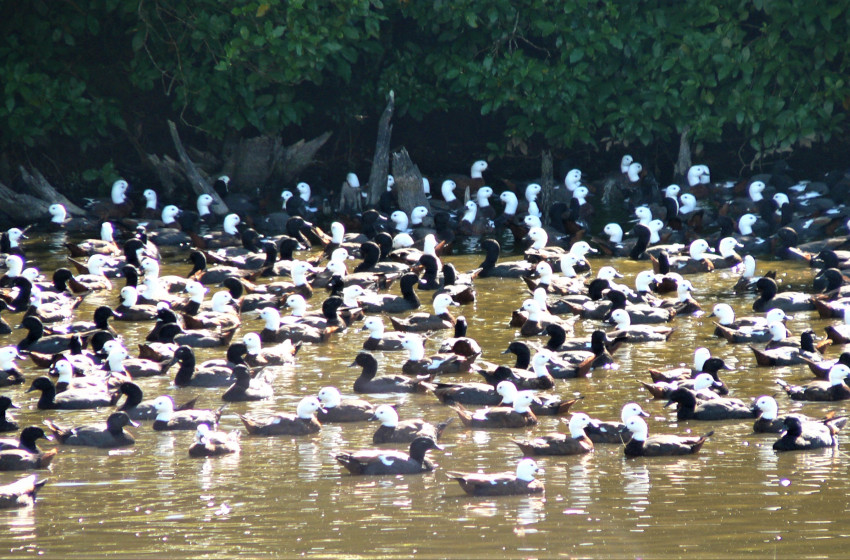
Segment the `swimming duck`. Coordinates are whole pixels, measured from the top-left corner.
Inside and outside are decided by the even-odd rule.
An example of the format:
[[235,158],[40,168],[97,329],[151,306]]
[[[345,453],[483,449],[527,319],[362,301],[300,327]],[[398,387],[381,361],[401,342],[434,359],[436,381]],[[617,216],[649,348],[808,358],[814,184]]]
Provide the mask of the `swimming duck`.
[[845,344],[850,342],[850,306],[848,306],[843,308],[843,320],[842,324],[836,325],[828,325],[825,329],[827,338],[836,344]]
[[12,437],[0,438],[0,451],[10,449],[19,449],[27,451],[31,453],[41,453],[36,444],[39,439],[45,439],[52,440],[53,438],[46,435],[42,428],[35,426],[30,426],[23,429],[18,439]]
[[585,433],[585,427],[595,422],[585,413],[574,413],[569,420],[569,435],[557,433],[549,434],[530,440],[512,440],[520,449],[524,455],[535,455],[539,456],[556,455],[576,455],[588,453],[594,451],[594,445]]
[[112,406],[117,400],[117,395],[112,395],[102,390],[76,389],[72,388],[57,394],[53,381],[43,376],[35,379],[27,392],[38,390],[42,392],[36,407],[41,410],[52,409],[82,409],[97,408],[103,406]]
[[14,346],[0,347],[0,387],[23,383],[25,379],[15,363],[16,359],[20,358],[17,348]]
[[390,351],[403,350],[402,344],[402,340],[407,334],[403,332],[393,332],[385,333],[382,318],[375,316],[365,318],[362,330],[369,330],[369,337],[363,342],[363,349],[370,351]]
[[838,430],[834,425],[827,422],[817,422],[805,421],[797,415],[791,415],[784,417],[784,431],[779,439],[773,445],[773,449],[778,452],[786,451],[807,450],[832,447],[839,445],[836,436]]
[[525,260],[521,260],[505,263],[501,263],[497,264],[501,249],[500,245],[495,239],[485,239],[481,241],[481,247],[485,254],[485,260],[478,266],[482,269],[479,275],[482,278],[492,277],[501,278],[518,278],[529,275],[534,269],[534,265]]
[[[558,396],[544,393],[534,393],[532,401],[530,405],[531,411],[537,416],[552,416],[566,414],[570,409],[581,397],[565,400]],[[489,398],[484,402],[467,402],[469,403],[460,402],[460,404],[476,404],[487,405],[498,404],[501,406],[512,406],[520,392],[515,384],[509,380],[498,382],[495,389],[496,394],[501,397],[501,401],[491,402]]]
[[317,410],[317,416],[320,422],[325,423],[348,422],[368,421],[375,416],[376,406],[363,399],[347,399],[343,400],[338,389],[329,386],[321,388],[317,395],[322,405],[323,409]]
[[174,378],[174,384],[178,387],[194,386],[197,387],[228,387],[233,383],[232,370],[226,368],[223,370],[215,370],[196,368],[196,360],[194,351],[192,347],[183,345],[179,347],[175,353],[171,365],[175,363],[181,364]]
[[321,430],[321,424],[316,417],[316,412],[322,408],[321,404],[315,396],[309,396],[301,399],[297,406],[295,414],[281,413],[269,418],[261,420],[243,415],[239,415],[249,434],[266,436],[281,435],[306,435],[316,433]]
[[114,226],[109,222],[103,222],[100,227],[100,238],[92,239],[87,239],[79,243],[65,243],[64,245],[69,251],[71,257],[78,258],[89,257],[95,254],[101,254],[111,256],[117,256],[121,254],[121,250],[114,239]]
[[173,400],[168,395],[155,398],[153,405],[157,415],[153,423],[153,430],[158,431],[189,430],[196,430],[199,424],[206,424],[212,426],[217,426],[223,409],[214,410],[190,409],[175,410]]
[[231,384],[222,396],[222,400],[226,402],[238,402],[264,400],[273,397],[273,389],[269,382],[265,379],[264,372],[259,373],[256,377],[252,378],[246,365],[236,365],[233,369],[232,375],[235,383]]
[[56,354],[68,349],[72,335],[68,334],[55,334],[44,337],[44,326],[39,318],[34,316],[24,317],[20,325],[27,330],[27,336],[17,343],[18,352],[36,352],[40,354]]
[[335,330],[325,329],[319,329],[306,324],[289,322],[282,326],[279,311],[273,307],[259,309],[259,317],[265,321],[265,327],[259,332],[262,343],[280,343],[290,339],[294,345],[299,342],[308,343],[322,343],[328,341]]
[[602,421],[597,419],[592,423],[585,427],[585,432],[590,440],[596,444],[617,444],[621,445],[628,441],[631,436],[630,430],[625,426],[628,419],[634,416],[642,416],[647,417],[650,415],[642,409],[639,404],[633,402],[625,404],[621,410],[621,422]]
[[776,380],[777,384],[794,400],[815,401],[837,401],[850,399],[850,388],[846,383],[846,379],[850,373],[850,367],[841,363],[837,363],[829,370],[828,381],[816,380],[801,386],[793,386],[781,379]]
[[421,337],[413,333],[408,333],[400,339],[402,348],[408,351],[408,360],[402,364],[402,373],[409,375],[425,375],[432,377],[439,375],[463,373],[471,370],[478,355],[464,356],[452,353],[441,353],[425,357],[424,343]]
[[536,264],[534,269],[537,279],[533,279],[529,277],[522,277],[531,291],[539,287],[543,288],[547,293],[556,295],[577,294],[584,292],[584,284],[575,274],[574,266],[577,262],[574,256],[568,254],[562,257],[563,264],[562,269],[566,268],[571,274],[571,277],[555,277],[553,271],[552,267],[547,261],[541,261]]
[[[731,343],[756,342],[766,342],[774,337],[767,326],[775,323],[780,326],[789,317],[780,309],[770,309],[764,317],[744,317],[736,318],[733,308],[726,303],[719,303],[714,305],[712,313],[708,315],[718,317],[714,335],[725,339]],[[785,329],[784,337],[791,334]]]
[[566,330],[572,331],[573,326],[571,322],[562,319],[545,311],[537,300],[533,299],[527,299],[523,301],[521,309],[525,313],[527,318],[520,327],[519,334],[524,337],[535,336],[542,334],[548,326],[555,324]]
[[55,362],[52,370],[59,375],[55,384],[56,394],[60,394],[70,389],[80,391],[94,391],[102,393],[109,393],[109,388],[106,378],[101,376],[89,375],[82,377],[73,377],[74,373],[74,368],[71,362],[63,358]]
[[422,380],[401,375],[385,375],[377,376],[378,363],[374,356],[367,352],[359,352],[351,366],[352,367],[358,366],[362,368],[361,375],[354,381],[353,390],[358,393],[423,393],[432,389],[434,386]]
[[105,255],[95,254],[88,258],[86,265],[88,274],[80,274],[74,277],[75,282],[83,286],[89,291],[108,290],[112,289],[112,284],[105,274],[105,267],[109,261]]
[[[148,342],[155,342],[174,343],[195,348],[213,348],[225,346],[229,346],[237,328],[226,330],[215,330],[201,329],[185,330],[175,321],[164,321],[160,319],[147,337]],[[163,315],[163,309],[159,309],[158,315]],[[172,311],[166,311],[173,315]]]
[[457,306],[458,304],[452,300],[451,296],[447,294],[438,294],[434,299],[432,304],[434,310],[434,314],[420,313],[415,313],[405,318],[390,317],[390,320],[396,330],[410,332],[419,332],[452,328],[455,323],[455,318],[448,312],[448,307],[453,305]]
[[19,479],[11,483],[0,485],[0,509],[7,509],[32,506],[36,499],[37,492],[47,483],[47,479],[37,480],[36,474]]
[[380,261],[381,250],[379,245],[372,241],[368,241],[361,244],[359,248],[359,253],[363,261],[353,268],[354,273],[366,272],[388,274],[405,274],[409,269],[409,265],[396,262]]
[[465,473],[449,471],[447,475],[451,478],[458,481],[461,487],[467,494],[475,496],[516,495],[535,494],[543,494],[545,485],[534,477],[543,473],[543,469],[539,467],[533,459],[523,458],[518,462],[515,473],[510,472],[493,474],[471,473]]
[[814,333],[810,329],[801,333],[799,345],[793,339],[783,338],[784,330],[784,325],[773,323],[769,327],[774,338],[769,342],[765,349],[761,349],[750,346],[758,365],[770,367],[794,365],[803,363],[807,361],[821,361],[821,345],[814,346]]
[[4,395],[0,395],[0,432],[16,431],[19,427],[15,421],[7,415],[9,408],[20,408],[16,405],[15,405],[9,397]]
[[237,328],[241,325],[241,321],[238,311],[230,304],[234,301],[229,291],[221,291],[214,294],[211,300],[212,306],[209,311],[199,311],[193,314],[184,309],[183,316],[183,320],[187,329],[217,329],[223,331],[228,331]]
[[223,219],[221,231],[212,231],[204,236],[200,236],[193,232],[189,232],[193,245],[199,249],[211,249],[235,247],[241,247],[242,243],[241,234],[238,227],[241,222],[240,217],[236,214],[228,214]]
[[225,279],[222,284],[230,293],[233,300],[238,302],[238,308],[240,312],[248,312],[257,310],[266,307],[276,307],[280,308],[284,306],[283,298],[277,295],[263,292],[264,289],[239,277],[231,276]]
[[464,426],[476,429],[499,428],[512,428],[525,427],[537,424],[537,417],[531,410],[530,406],[535,396],[529,391],[521,391],[516,397],[512,407],[497,407],[480,409],[474,412],[469,412],[461,405],[453,405],[452,407],[458,414]]
[[[116,410],[126,413],[132,420],[155,420],[157,413],[153,405],[155,401],[154,399],[144,401],[142,389],[136,384],[131,382],[123,382],[118,387],[119,395],[125,395],[127,400]],[[177,410],[192,409],[197,399],[193,399],[175,408]]]
[[279,366],[291,364],[295,362],[295,356],[301,346],[293,343],[290,339],[271,347],[263,348],[259,334],[251,332],[244,335],[243,340],[246,347],[247,354],[244,360],[253,367],[266,366]]
[[48,418],[44,422],[56,437],[59,442],[65,445],[87,446],[108,449],[120,448],[134,445],[135,441],[134,437],[123,430],[125,426],[139,426],[124,412],[119,411],[109,415],[104,424],[88,425],[73,427],[61,427]]
[[336,460],[341,464],[353,475],[396,475],[415,474],[434,471],[435,465],[424,456],[431,449],[443,449],[434,440],[428,437],[420,437],[413,440],[410,445],[409,454],[391,450],[381,449],[369,449],[351,452],[346,450],[335,456]]
[[115,309],[115,319],[121,321],[152,321],[156,320],[156,305],[151,305],[138,303],[139,295],[136,287],[127,285],[123,287],[120,292],[121,302]]
[[677,419],[681,421],[694,419],[699,420],[712,421],[733,419],[756,418],[756,413],[752,405],[747,405],[742,400],[718,397],[714,399],[699,401],[693,391],[687,388],[679,387],[670,393],[669,400],[666,406],[676,403],[677,407]]
[[672,270],[683,275],[709,272],[713,271],[715,267],[713,262],[706,257],[705,253],[712,250],[705,239],[698,239],[689,244],[689,257],[674,257],[670,259],[670,265]]
[[[780,433],[786,430],[784,422],[786,417],[780,417],[778,414],[778,406],[776,400],[770,396],[761,396],[755,402],[755,407],[759,410],[759,415],[754,424],[754,432],[759,433]],[[836,432],[845,426],[848,420],[847,416],[835,416],[835,412],[831,412],[822,419],[816,419],[797,414],[797,416],[805,423],[812,422],[827,425]]]
[[[733,290],[737,293],[744,293],[756,290],[756,284],[761,277],[756,275],[756,263],[755,258],[751,255],[744,255],[742,262],[742,268],[741,275],[733,286]],[[775,271],[768,271],[764,275],[775,279]]]
[[774,308],[778,308],[788,313],[798,311],[807,311],[815,309],[814,305],[811,300],[811,295],[798,292],[784,292],[778,293],[777,283],[772,278],[762,277],[756,283],[756,289],[760,295],[752,305],[753,311],[764,312]]
[[20,443],[24,442],[24,432],[27,432],[26,440],[33,442],[31,447],[25,448],[20,447],[0,449],[0,471],[13,471],[39,469],[44,469],[49,467],[58,452],[55,448],[42,452],[35,447],[35,441],[42,438],[46,439],[50,439],[41,428],[33,426],[23,429]]
[[648,456],[670,456],[694,454],[698,452],[709,437],[713,435],[713,430],[700,437],[685,437],[674,435],[660,435],[648,436],[648,428],[646,422],[638,416],[634,416],[628,419],[625,424],[629,431],[633,434],[631,440],[624,446],[624,453],[626,457]]
[[191,457],[210,457],[219,456],[236,453],[240,452],[239,438],[240,432],[235,430],[228,433],[220,431],[213,431],[208,424],[199,424],[196,430],[195,438],[192,444],[189,448],[188,452]]
[[624,309],[617,309],[612,312],[610,321],[615,323],[615,330],[606,334],[610,336],[616,338],[621,335],[627,336],[626,341],[632,343],[649,342],[668,341],[675,328],[666,326],[636,325],[632,325],[628,311]]
[[[705,400],[717,398],[720,395],[728,394],[728,387],[723,391],[720,390],[723,384],[719,381],[710,373],[701,373],[690,379],[684,379],[671,382],[655,382],[651,384],[640,381],[639,382],[655,399],[669,399],[671,392],[681,387],[686,388],[694,392],[696,396],[699,400]],[[716,358],[712,360],[720,360]]]
[[373,444],[394,443],[408,443],[419,437],[427,437],[437,442],[445,429],[450,424],[453,418],[447,420],[436,425],[431,424],[419,418],[400,420],[394,407],[387,405],[379,405],[376,410],[372,419],[380,421],[381,425],[373,435]]

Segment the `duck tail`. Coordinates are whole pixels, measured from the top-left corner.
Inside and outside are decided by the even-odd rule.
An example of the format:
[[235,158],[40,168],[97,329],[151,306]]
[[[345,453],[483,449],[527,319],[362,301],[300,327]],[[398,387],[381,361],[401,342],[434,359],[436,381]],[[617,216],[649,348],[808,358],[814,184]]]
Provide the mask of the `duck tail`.
[[456,404],[450,407],[458,414],[461,421],[465,426],[470,426],[472,419],[472,414],[468,411],[460,404]]

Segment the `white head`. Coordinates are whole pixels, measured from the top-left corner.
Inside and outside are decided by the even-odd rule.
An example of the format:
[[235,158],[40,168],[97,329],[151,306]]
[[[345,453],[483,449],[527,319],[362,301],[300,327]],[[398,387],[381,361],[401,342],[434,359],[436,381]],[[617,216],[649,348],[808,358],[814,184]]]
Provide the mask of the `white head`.
[[765,183],[761,181],[753,181],[748,188],[748,193],[752,201],[758,202],[764,199],[763,194],[762,194],[766,187]]
[[503,404],[513,404],[514,401],[518,392],[517,388],[513,382],[506,380],[498,383],[496,387],[496,391],[503,399]]
[[218,313],[223,313],[233,311],[228,306],[233,300],[232,296],[229,291],[220,291],[213,294],[211,299],[212,307],[212,311]]
[[671,184],[664,189],[665,197],[673,198],[678,200],[678,197],[682,189],[676,184]]
[[704,258],[705,252],[709,251],[710,247],[708,243],[705,239],[697,239],[690,244],[689,249],[689,253],[691,258],[695,260],[700,260]]
[[533,241],[531,248],[537,250],[543,249],[546,245],[548,241],[548,235],[544,228],[536,227],[529,230],[528,235],[529,239]]
[[408,248],[414,246],[414,241],[412,237],[408,234],[404,233],[399,233],[393,237],[392,248],[395,249]]
[[828,375],[828,379],[831,385],[838,385],[844,382],[844,381],[850,373],[850,368],[842,363],[835,363],[830,370]]
[[114,228],[110,222],[105,222],[101,224],[100,233],[101,240],[105,242],[114,242],[114,238],[113,236],[114,232]]
[[702,370],[705,363],[711,356],[709,349],[704,347],[700,347],[694,350],[694,360],[693,365],[695,370],[700,371]]
[[135,306],[138,300],[138,292],[135,286],[124,286],[120,292],[120,296],[122,301],[122,305],[129,308]]
[[453,300],[451,296],[446,293],[442,293],[437,295],[433,301],[433,305],[434,313],[438,315],[448,313],[448,306],[458,306],[459,304]]
[[677,294],[679,301],[687,301],[689,298],[689,293],[694,291],[694,288],[691,282],[686,280],[684,280],[677,283]]
[[536,227],[542,227],[542,221],[540,217],[529,214],[524,217],[523,220],[524,225],[530,229]]
[[475,221],[477,213],[478,207],[475,201],[470,200],[465,203],[465,210],[461,221],[466,221],[472,223]]
[[621,421],[625,424],[628,419],[634,416],[643,416],[647,417],[650,415],[644,411],[638,403],[631,402],[624,405],[621,411]]
[[254,332],[249,332],[243,336],[243,342],[245,345],[249,354],[255,355],[260,352],[262,348],[262,344],[260,336]]
[[488,167],[487,161],[482,160],[478,160],[473,163],[471,167],[470,173],[470,177],[474,179],[482,178],[482,174]]
[[620,172],[624,174],[628,172],[630,165],[634,162],[633,156],[627,154],[622,156],[620,164]]
[[428,209],[424,206],[416,206],[411,212],[411,223],[415,225],[422,225],[424,218],[428,216]]
[[742,278],[753,278],[755,275],[756,266],[756,262],[753,256],[749,255],[745,255],[743,258],[743,267]]
[[142,192],[146,202],[146,208],[153,209],[157,209],[157,193],[152,189],[146,189]]
[[345,229],[343,224],[336,221],[330,224],[331,238],[331,242],[336,244],[340,244],[344,241]]
[[314,396],[303,397],[298,404],[296,410],[296,415],[302,419],[311,419],[315,413],[322,408],[320,401]]
[[190,299],[195,302],[202,303],[204,299],[205,295],[208,291],[208,288],[199,282],[192,280],[187,282],[184,288],[186,292],[190,294]]
[[157,414],[156,420],[168,422],[174,414],[174,403],[170,396],[163,395],[156,398],[152,404]]
[[281,193],[282,205],[282,209],[285,210],[287,205],[288,201],[294,197],[294,194],[289,190],[283,190]]
[[768,324],[768,329],[770,333],[772,341],[779,341],[783,340],[786,336],[787,332],[785,327],[783,323],[777,321]]
[[399,417],[395,409],[389,405],[380,405],[375,409],[374,418],[381,422],[382,426],[393,428],[397,426],[399,419]]
[[574,413],[569,420],[569,429],[572,438],[581,438],[585,436],[585,428],[590,425],[597,425],[597,423],[590,418],[586,413]]
[[627,429],[633,434],[632,437],[637,441],[646,441],[648,434],[648,428],[646,422],[639,416],[632,416],[624,423]]
[[729,304],[723,303],[718,303],[713,306],[712,313],[717,318],[720,325],[727,326],[732,324],[735,319],[735,313],[733,309]]
[[346,176],[346,181],[350,187],[357,188],[361,186],[358,176],[354,172],[349,172]]
[[689,193],[684,193],[679,198],[681,202],[680,209],[680,213],[687,214],[692,212],[696,209],[697,205],[697,199],[693,194]]
[[790,203],[790,200],[786,193],[775,193],[772,199],[775,203],[777,207],[777,212],[785,205]]
[[279,311],[273,307],[268,307],[260,309],[259,314],[260,318],[265,321],[265,328],[276,332],[280,326],[281,319]]
[[575,278],[577,274],[574,267],[579,263],[578,258],[571,253],[567,253],[560,258],[561,273],[564,277],[571,278]]
[[651,284],[655,281],[655,274],[650,270],[645,270],[638,273],[635,278],[635,287],[638,292],[652,292]]
[[636,182],[640,180],[640,175],[643,170],[642,166],[639,162],[634,162],[629,165],[627,173],[628,179],[632,182]]
[[614,243],[622,243],[623,237],[624,232],[622,227],[617,223],[607,223],[603,229],[603,231],[609,238],[609,242]]
[[581,185],[582,172],[578,169],[572,169],[566,174],[564,182],[568,190],[573,191]]
[[67,216],[67,211],[63,205],[57,203],[49,206],[48,211],[51,217],[51,223],[63,224]]
[[393,223],[396,230],[402,232],[408,231],[409,221],[408,217],[406,213],[400,210],[395,210],[390,216],[390,218]]
[[441,185],[441,193],[447,202],[452,202],[458,199],[457,198],[454,193],[455,188],[456,190],[456,185],[455,181],[451,180],[445,180]]
[[544,377],[548,376],[548,370],[547,365],[550,361],[553,355],[547,350],[539,350],[533,357],[531,363],[533,370],[537,375],[539,377]]
[[575,256],[579,259],[583,259],[588,253],[597,253],[598,251],[590,246],[587,242],[583,241],[578,241],[571,246],[569,253]]
[[302,295],[298,294],[292,294],[287,297],[286,302],[287,307],[291,307],[291,315],[297,317],[301,317],[305,314],[307,309],[307,305],[306,301]]
[[126,202],[126,193],[129,187],[128,182],[122,179],[119,179],[114,182],[111,188],[111,199],[114,204],[122,204]]
[[95,275],[105,275],[103,270],[104,266],[108,263],[108,259],[105,255],[97,254],[93,254],[87,262],[87,267],[90,274]]
[[532,458],[523,458],[518,463],[516,469],[516,478],[525,482],[530,482],[535,479],[535,475],[542,474],[544,472]]
[[424,359],[424,344],[421,337],[413,333],[407,333],[401,337],[401,345],[409,354],[409,360],[414,361],[419,361]]
[[370,316],[365,319],[363,329],[368,330],[371,338],[382,338],[385,330],[384,324],[381,318],[377,316]]
[[719,249],[720,255],[725,258],[730,257],[736,254],[735,248],[744,247],[733,237],[726,237],[721,239],[718,245]]
[[14,363],[15,359],[19,357],[17,349],[15,346],[8,346],[6,347],[0,348],[0,369],[5,370],[11,369],[14,367]]
[[311,187],[305,182],[300,182],[296,185],[296,189],[298,192],[299,196],[302,200],[306,202],[310,200],[311,194]]
[[321,388],[317,395],[323,407],[327,409],[336,407],[341,404],[341,395],[338,389],[331,386]]
[[477,202],[480,207],[485,207],[489,206],[489,199],[494,193],[492,188],[488,186],[484,186],[477,190],[476,196]]
[[230,235],[238,235],[239,233],[237,227],[241,220],[237,214],[228,214],[223,220],[223,225],[222,227],[224,232]]
[[540,283],[548,284],[550,283],[553,275],[553,271],[551,265],[545,261],[540,261],[535,267],[535,271],[540,278]]
[[15,277],[20,275],[23,269],[24,263],[22,258],[18,255],[10,254],[5,257],[4,261],[8,269],[7,276],[11,277]]
[[643,225],[647,225],[652,219],[652,213],[649,207],[645,206],[639,206],[634,210],[635,215],[638,219],[639,223]]
[[582,186],[578,186],[573,192],[573,198],[577,200],[580,206],[586,204],[586,198],[589,194],[589,188]]
[[753,235],[753,230],[752,228],[758,220],[758,217],[754,214],[748,213],[741,216],[738,221],[738,226],[739,232],[743,235]]
[[778,405],[775,399],[770,396],[761,396],[756,400],[755,405],[761,412],[761,418],[768,420],[776,420],[778,413]]
[[698,391],[709,388],[713,386],[721,386],[722,384],[714,379],[711,374],[705,373],[701,373],[694,378],[694,390]]
[[180,213],[180,209],[175,205],[168,205],[163,208],[161,215],[161,219],[164,224],[169,225],[175,222],[177,217]]
[[353,285],[344,287],[342,291],[343,305],[347,307],[357,307],[359,304],[356,298],[362,297],[366,292],[361,286],[354,284]]
[[515,193],[511,191],[505,191],[500,194],[500,199],[505,205],[504,213],[511,215],[515,214],[517,210],[518,204],[518,199]]
[[211,214],[210,207],[214,201],[213,197],[209,194],[204,193],[198,196],[196,203],[196,207],[199,215],[204,216]]
[[618,329],[624,329],[628,328],[631,324],[630,317],[628,313],[625,309],[617,309],[612,312],[611,317],[615,324]]
[[522,310],[526,312],[528,316],[528,320],[533,321],[539,321],[542,309],[539,303],[533,299],[527,299],[523,301]]
[[600,268],[597,273],[597,278],[599,279],[612,281],[616,278],[621,278],[624,276],[616,270],[613,266],[607,265]]
[[531,183],[526,186],[525,192],[525,197],[528,202],[536,201],[537,197],[542,191],[542,185],[535,183]]
[[518,413],[524,414],[525,413],[530,412],[530,406],[534,400],[534,393],[531,391],[519,391],[514,400],[513,410]]

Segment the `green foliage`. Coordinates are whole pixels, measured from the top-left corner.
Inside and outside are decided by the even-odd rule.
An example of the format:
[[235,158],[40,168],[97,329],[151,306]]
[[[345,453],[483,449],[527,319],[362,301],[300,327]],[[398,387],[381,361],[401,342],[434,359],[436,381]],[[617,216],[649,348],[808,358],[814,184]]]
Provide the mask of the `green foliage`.
[[184,122],[216,138],[237,134],[276,133],[286,126],[317,122],[346,126],[381,111],[387,91],[396,90],[397,114],[425,120],[454,110],[476,115],[503,128],[505,138],[491,146],[525,145],[532,140],[554,147],[669,142],[687,127],[695,141],[718,141],[729,135],[741,138],[759,155],[844,132],[850,62],[850,3],[835,2],[823,5],[774,0],[743,2],[614,2],[522,0],[191,0],[187,2],[91,0],[69,3],[34,0],[25,11],[5,2],[0,9],[2,95],[0,102],[0,149],[44,144],[56,137],[72,137],[84,148],[104,141],[127,127],[127,117],[145,110],[134,105],[141,98],[159,100]]

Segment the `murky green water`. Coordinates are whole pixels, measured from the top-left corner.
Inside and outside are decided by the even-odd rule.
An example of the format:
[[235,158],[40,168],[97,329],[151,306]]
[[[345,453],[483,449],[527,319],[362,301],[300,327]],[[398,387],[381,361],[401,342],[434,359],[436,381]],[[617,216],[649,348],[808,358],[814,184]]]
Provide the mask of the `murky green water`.
[[[737,369],[724,376],[735,397],[747,398],[776,393],[775,377],[801,383],[811,378],[806,367],[759,369],[746,345],[732,346],[711,337],[713,325],[710,318],[679,317],[673,323],[677,330],[668,344],[629,345],[615,354],[620,369],[594,372],[592,379],[560,381],[557,393],[586,397],[575,409],[606,420],[616,418],[623,403],[635,400],[651,413],[651,433],[716,432],[698,456],[624,460],[620,446],[600,446],[588,456],[542,458],[546,497],[469,498],[443,472],[447,470],[512,470],[519,455],[510,438],[567,429],[557,418],[543,417],[536,429],[513,431],[468,431],[454,423],[443,436],[446,451],[431,454],[440,467],[434,474],[404,477],[352,477],[332,459],[339,450],[371,447],[372,424],[328,425],[315,437],[243,438],[241,456],[195,460],[186,454],[194,433],[154,433],[149,423],[133,430],[138,442],[134,448],[114,452],[62,447],[35,508],[0,512],[0,520],[6,527],[0,557],[40,555],[70,558],[107,554],[119,557],[348,557],[602,557],[743,556],[817,557],[845,555],[850,487],[844,449],[776,455],[771,448],[774,436],[752,434],[751,422],[675,423],[675,414],[638,387],[637,380],[648,380],[647,368],[691,363],[694,347],[704,345]],[[331,383],[347,394],[358,371],[348,368],[366,335],[352,328],[324,346],[304,346],[295,368],[282,370],[275,383],[276,397],[272,402],[229,404],[221,421],[224,429],[241,428],[237,413],[293,410],[298,399]],[[477,280],[478,304],[461,309],[490,361],[505,362],[501,353],[518,332],[507,326],[510,311],[528,296],[520,280]],[[691,278],[705,310],[719,300],[731,302],[739,313],[747,311],[754,296],[733,295],[734,276],[721,272]],[[41,412],[34,409],[36,398],[17,387],[2,391],[24,407],[17,414],[18,422],[39,424],[49,417],[67,425],[105,417],[102,411]],[[436,423],[453,415],[431,395],[369,396],[370,400],[401,403],[401,418],[419,416]],[[173,388],[167,378],[140,380],[146,397],[168,393],[178,402],[200,394],[199,407],[219,407],[222,389]],[[809,285],[813,272],[793,263],[771,263],[789,287]],[[799,404],[777,395],[781,411],[800,410],[815,416],[833,408],[846,414],[848,405]],[[827,323],[811,313],[797,313],[788,326],[796,333],[811,323],[820,334]],[[123,329],[128,349],[147,332],[148,326],[115,325]],[[378,355],[382,371],[397,371],[401,354]],[[87,299],[84,314],[102,302],[117,303],[117,292]],[[450,257],[461,270],[471,269],[482,260],[477,256]],[[645,264],[618,262],[629,283]],[[57,256],[41,254],[33,260],[45,270],[57,267]],[[244,316],[241,333],[262,328],[260,320]],[[47,238],[48,248],[61,254],[60,237]],[[4,346],[24,336],[19,331],[0,340]],[[576,326],[580,333],[598,325],[587,321]],[[443,335],[436,335],[426,347],[433,351]],[[28,380],[39,374],[24,361]],[[11,473],[0,473],[0,483],[17,478]],[[198,358],[216,357],[224,352],[202,352]],[[181,263],[162,273],[189,270]]]

